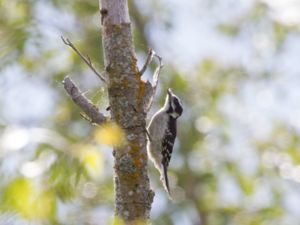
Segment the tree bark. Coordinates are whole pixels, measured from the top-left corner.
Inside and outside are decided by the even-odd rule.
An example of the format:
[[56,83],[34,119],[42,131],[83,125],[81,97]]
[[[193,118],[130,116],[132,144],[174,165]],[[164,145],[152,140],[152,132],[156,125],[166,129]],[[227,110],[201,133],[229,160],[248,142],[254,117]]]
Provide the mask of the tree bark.
[[147,94],[149,88],[149,84],[142,81],[140,73],[137,66],[137,62],[132,37],[132,33],[128,9],[127,0],[100,0],[100,6],[102,29],[102,42],[104,50],[104,61],[107,74],[107,82],[111,117],[125,132],[127,141],[125,145],[114,149],[115,214],[119,218],[120,218],[127,224],[135,224],[138,222],[148,220],[152,202],[153,202],[154,192],[150,189],[149,180],[147,172],[147,159],[146,143],[147,139],[145,130],[147,113],[145,109],[148,103]]

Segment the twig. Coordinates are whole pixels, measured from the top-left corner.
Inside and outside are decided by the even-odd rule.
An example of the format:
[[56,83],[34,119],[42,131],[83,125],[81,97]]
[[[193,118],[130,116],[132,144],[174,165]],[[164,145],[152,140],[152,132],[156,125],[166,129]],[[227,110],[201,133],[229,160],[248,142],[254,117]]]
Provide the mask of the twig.
[[93,120],[92,122],[91,118],[88,117],[85,113],[81,112],[80,114],[82,118],[91,123],[93,123]]
[[155,53],[154,52],[154,56],[158,58],[159,62],[159,64],[156,69],[153,76],[153,87],[154,95],[157,87],[160,74],[161,70],[163,66],[162,61],[162,57],[161,57]]
[[94,123],[100,124],[106,121],[108,119],[100,112],[99,111],[96,106],[92,104],[92,102],[85,97],[79,89],[68,76],[64,78],[63,83],[65,89],[72,99],[84,112],[91,120]]
[[153,78],[152,84],[153,85],[149,84],[150,88],[148,95],[150,95],[147,97],[148,101],[145,110],[147,112],[149,111],[151,107],[153,102],[154,96],[155,95],[158,84],[160,73],[163,66],[162,62],[162,58],[158,55],[155,53],[154,52],[154,56],[158,58],[159,63],[154,73]]
[[154,54],[155,55],[157,54],[153,51],[154,50],[150,48],[148,52],[148,55],[145,63],[143,67],[140,72],[141,77],[142,76],[151,62],[153,58]]
[[62,35],[61,38],[64,44],[72,48],[80,57],[90,68],[105,84],[106,82],[106,81],[104,77],[97,71],[93,65],[89,56],[87,56],[85,57],[74,45],[68,38],[64,38]]

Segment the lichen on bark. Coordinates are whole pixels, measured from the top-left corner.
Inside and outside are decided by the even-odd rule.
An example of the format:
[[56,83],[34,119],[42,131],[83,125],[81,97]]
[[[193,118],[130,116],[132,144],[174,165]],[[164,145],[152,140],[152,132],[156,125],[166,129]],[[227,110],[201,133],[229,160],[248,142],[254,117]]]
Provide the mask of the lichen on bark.
[[[111,118],[115,122],[124,130],[127,140],[125,145],[114,149],[115,193],[115,215],[124,220],[126,224],[131,224],[135,221],[143,221],[148,220],[153,200],[154,193],[150,188],[149,180],[147,172],[147,158],[146,143],[147,141],[145,129],[146,121],[146,113],[144,109],[145,84],[141,79],[137,65],[137,61],[134,48],[132,36],[131,26],[128,15],[120,15],[120,12],[124,13],[128,12],[126,0],[101,0],[101,8],[105,10],[106,14],[102,16],[102,41],[104,52],[105,65],[108,76],[108,90]],[[115,13],[118,18],[113,18]],[[114,9],[114,7],[120,7],[120,9]]]
[[117,124],[125,133],[126,140],[121,146],[115,147],[113,151],[114,161],[115,203],[115,210],[116,218],[120,219],[128,225],[144,224],[148,220],[154,196],[154,192],[150,188],[149,180],[147,170],[147,157],[146,144],[147,140],[146,135],[146,117],[152,102],[156,89],[159,73],[162,66],[160,57],[156,55],[159,59],[159,66],[156,71],[153,78],[153,85],[149,82],[145,82],[141,80],[141,76],[152,58],[152,51],[141,72],[137,67],[137,63],[132,36],[132,31],[128,11],[127,0],[100,0],[101,9],[102,41],[104,51],[105,79],[100,74],[96,73],[89,58],[84,57],[68,39],[62,38],[65,44],[71,47],[90,67],[104,82],[107,86],[110,107],[111,119],[106,117],[90,102],[68,76],[64,80],[64,87],[72,99],[87,115],[91,121],[100,125],[110,120]]

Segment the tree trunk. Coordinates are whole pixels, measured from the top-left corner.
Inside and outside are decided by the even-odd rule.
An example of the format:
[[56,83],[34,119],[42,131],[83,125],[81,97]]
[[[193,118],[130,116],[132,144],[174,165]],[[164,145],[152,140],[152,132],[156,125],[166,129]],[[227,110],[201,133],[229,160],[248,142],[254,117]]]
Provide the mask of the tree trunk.
[[114,179],[115,185],[115,212],[116,216],[124,220],[125,224],[135,224],[139,221],[145,221],[149,219],[149,215],[154,194],[150,188],[147,167],[146,135],[145,128],[146,124],[145,97],[147,90],[147,84],[141,80],[141,75],[137,66],[137,61],[133,44],[131,27],[128,10],[127,0],[100,0],[100,6],[102,29],[102,42],[104,50],[105,66],[107,74],[107,81],[111,118],[115,122],[125,131],[127,142],[125,146],[114,148],[114,169],[115,175]]

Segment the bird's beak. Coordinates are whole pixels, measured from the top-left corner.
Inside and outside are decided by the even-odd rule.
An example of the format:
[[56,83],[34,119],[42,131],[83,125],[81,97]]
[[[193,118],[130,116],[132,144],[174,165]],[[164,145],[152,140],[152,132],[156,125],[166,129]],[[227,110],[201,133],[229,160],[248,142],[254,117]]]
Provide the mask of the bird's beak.
[[168,88],[167,92],[169,97],[171,97],[173,94],[172,90],[170,89],[172,88]]

